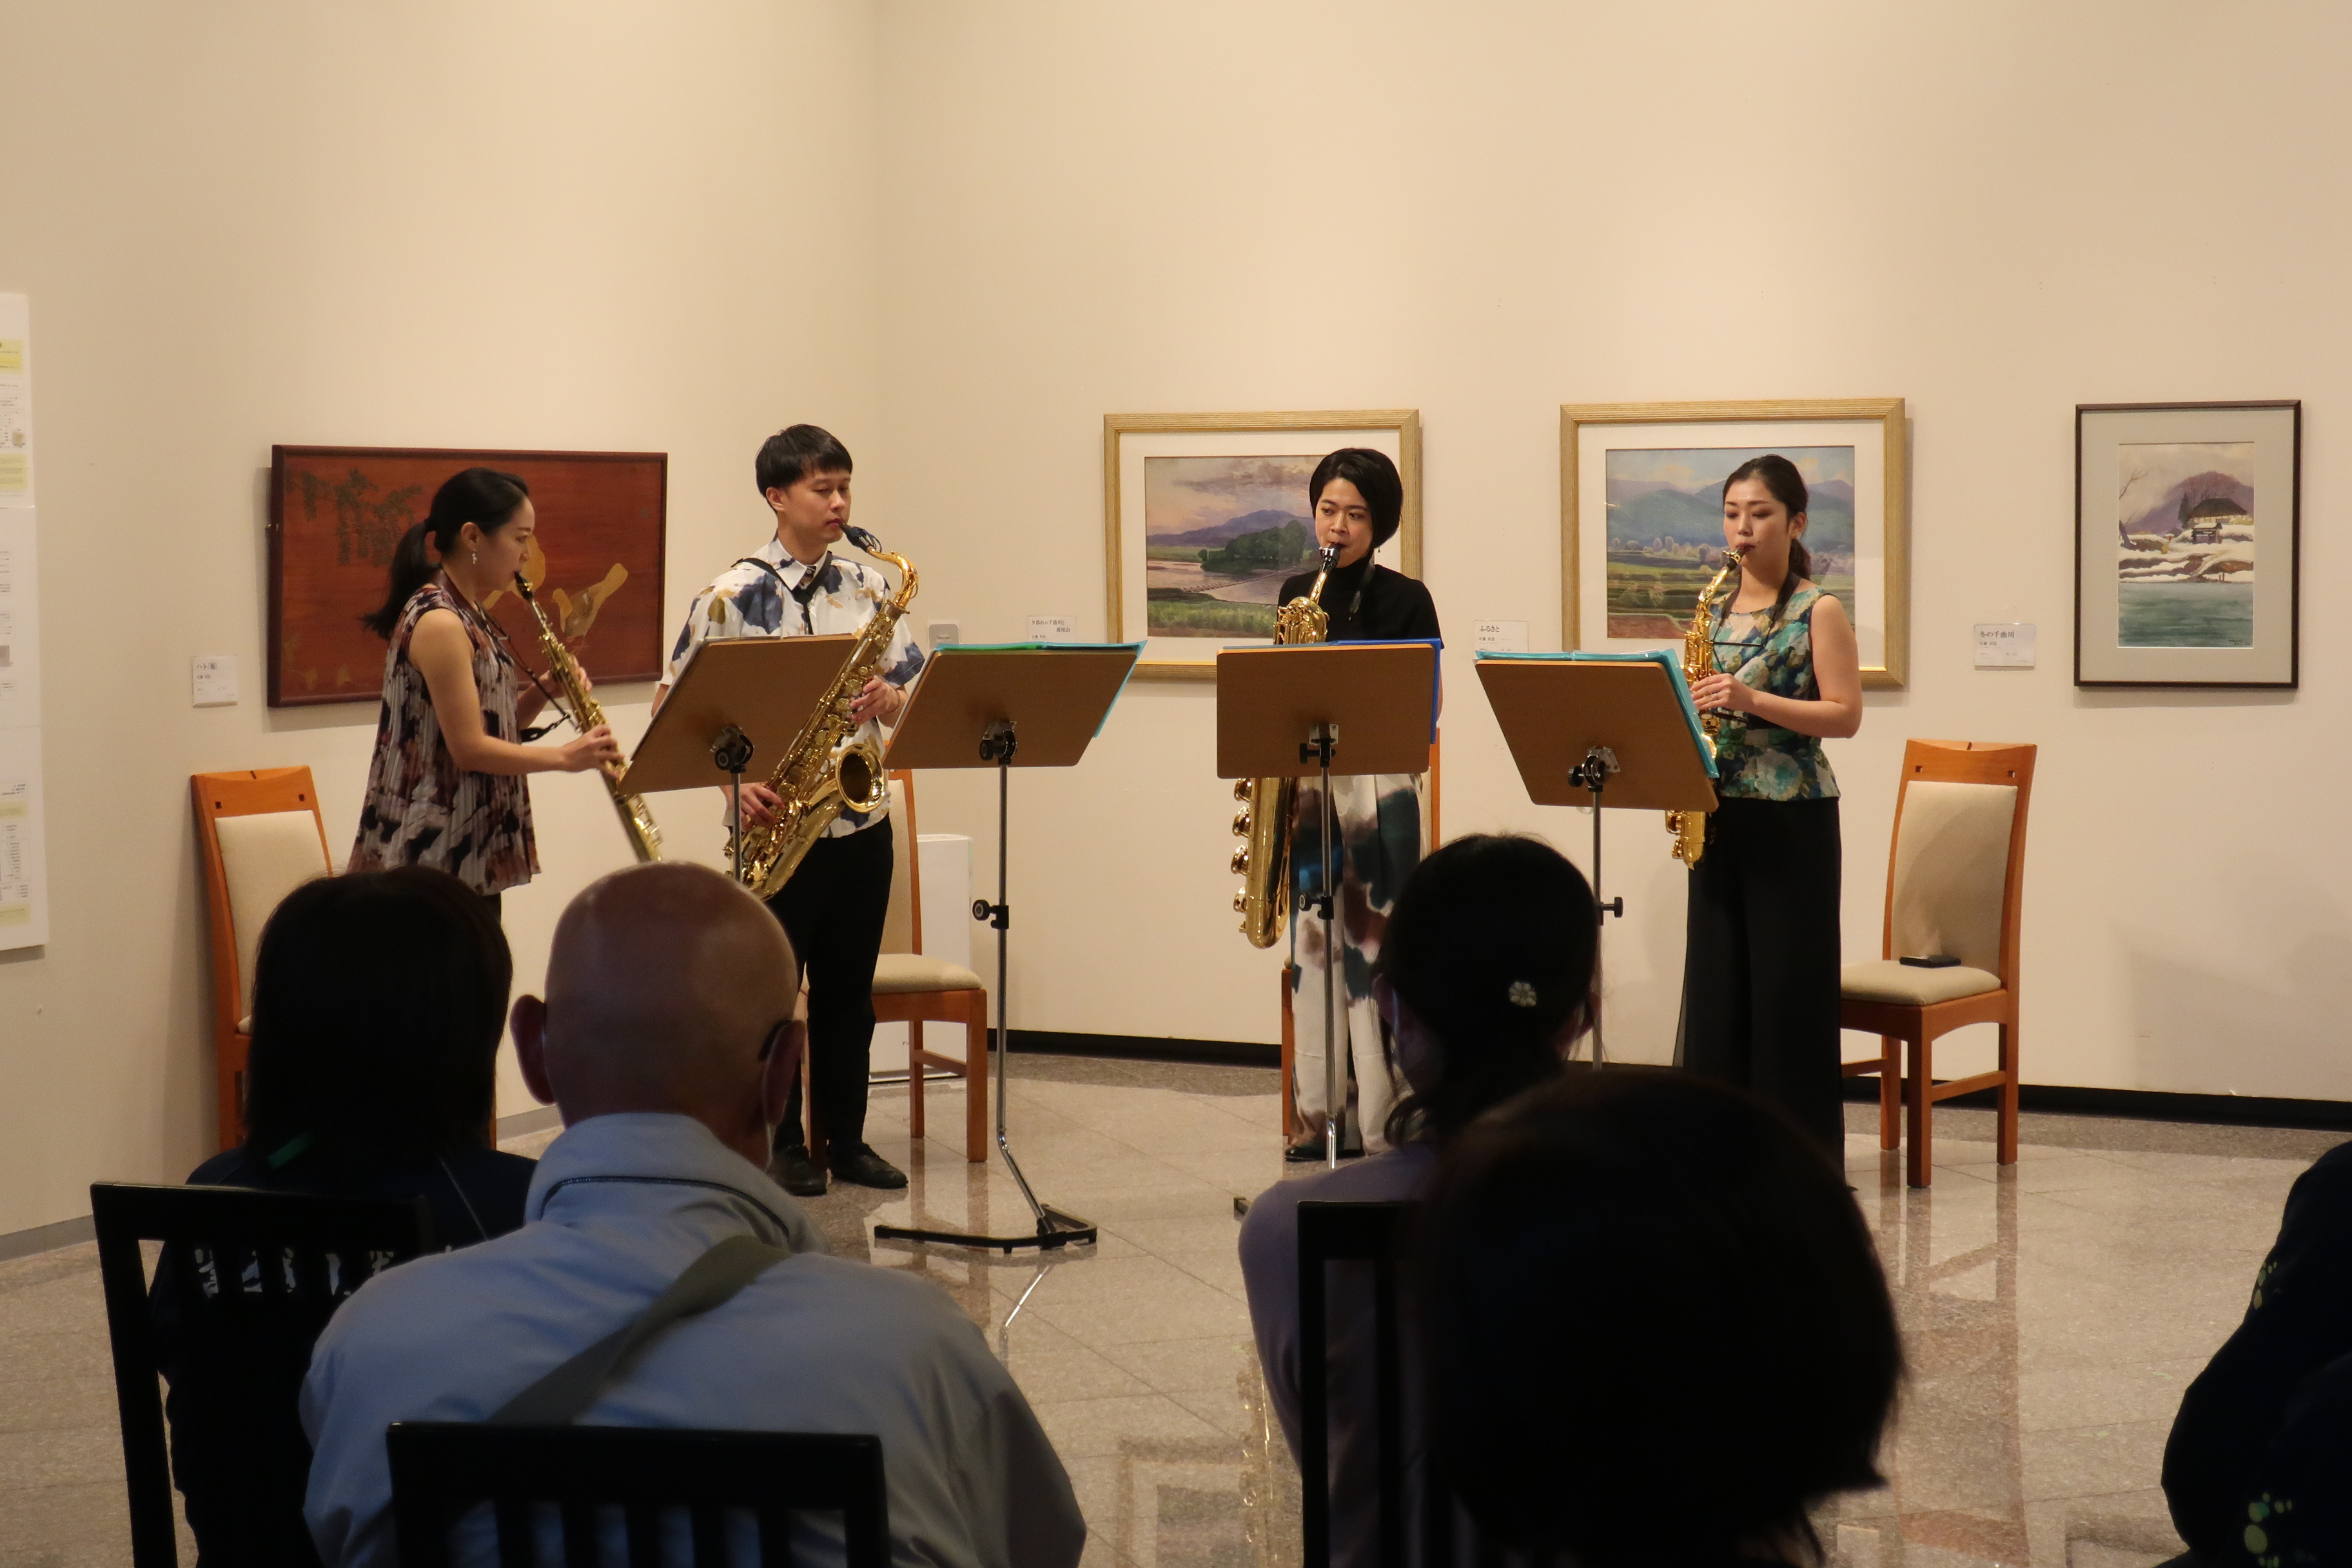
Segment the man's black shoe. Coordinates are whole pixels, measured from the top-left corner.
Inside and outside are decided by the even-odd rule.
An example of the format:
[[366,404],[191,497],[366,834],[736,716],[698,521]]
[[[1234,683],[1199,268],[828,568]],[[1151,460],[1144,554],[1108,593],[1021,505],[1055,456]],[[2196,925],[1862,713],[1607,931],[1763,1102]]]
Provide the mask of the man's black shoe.
[[796,1196],[810,1197],[824,1195],[827,1191],[826,1175],[815,1168],[804,1145],[795,1144],[777,1147],[772,1163],[772,1173],[787,1193]]
[[833,1173],[844,1181],[866,1187],[887,1190],[904,1189],[908,1184],[907,1176],[876,1152],[869,1145],[861,1143],[849,1150],[833,1149],[828,1162]]

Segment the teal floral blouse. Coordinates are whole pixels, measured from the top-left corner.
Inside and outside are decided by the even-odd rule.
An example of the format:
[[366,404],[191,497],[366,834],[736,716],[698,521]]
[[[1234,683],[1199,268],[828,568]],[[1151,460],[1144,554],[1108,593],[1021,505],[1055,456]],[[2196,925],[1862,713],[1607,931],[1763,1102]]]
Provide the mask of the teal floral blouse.
[[[1717,616],[1714,647],[1717,667],[1752,689],[1793,700],[1818,700],[1812,665],[1810,617],[1824,592],[1815,584],[1793,592],[1775,620],[1770,610],[1732,615],[1727,595]],[[1751,714],[1732,713],[1723,716],[1716,747],[1720,797],[1791,801],[1835,798],[1841,794],[1819,739],[1764,723]]]

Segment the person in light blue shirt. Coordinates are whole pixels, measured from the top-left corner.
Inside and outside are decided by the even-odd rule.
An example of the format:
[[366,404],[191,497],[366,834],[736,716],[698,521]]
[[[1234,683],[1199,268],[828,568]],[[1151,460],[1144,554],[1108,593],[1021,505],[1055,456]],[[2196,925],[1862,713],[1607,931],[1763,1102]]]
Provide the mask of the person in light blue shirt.
[[[761,1170],[798,1059],[797,965],[782,931],[751,897],[716,871],[677,862],[638,866],[594,882],[564,912],[550,958],[547,996],[517,1003],[513,1030],[527,1082],[562,1109],[567,1127],[538,1163],[521,1229],[457,1252],[418,1259],[378,1275],[341,1307],[319,1343],[302,1394],[303,1425],[316,1449],[304,1513],[328,1568],[391,1568],[397,1561],[383,1432],[394,1421],[483,1421],[522,1390],[640,1315],[684,1270],[719,1241],[747,1235],[790,1253],[721,1305],[672,1327],[581,1416],[589,1425],[876,1434],[883,1447],[894,1561],[948,1568],[1076,1568],[1087,1533],[1066,1474],[1030,1406],[971,1321],[934,1285],[902,1273],[831,1257],[806,1215]],[[798,1561],[842,1563],[838,1526],[812,1521],[794,1532]],[[462,1563],[494,1561],[488,1527],[457,1543]]]

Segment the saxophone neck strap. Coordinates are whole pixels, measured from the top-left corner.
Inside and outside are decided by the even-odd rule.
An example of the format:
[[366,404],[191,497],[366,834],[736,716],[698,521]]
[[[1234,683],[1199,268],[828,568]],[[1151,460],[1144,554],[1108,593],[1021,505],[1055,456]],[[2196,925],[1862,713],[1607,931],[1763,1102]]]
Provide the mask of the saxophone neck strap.
[[488,1417],[489,1426],[569,1426],[588,1410],[603,1394],[624,1378],[647,1346],[677,1322],[721,1306],[773,1265],[792,1256],[788,1249],[741,1234],[716,1244],[694,1261],[642,1313],[526,1387]]
[[806,565],[798,586],[787,583],[782,574],[774,564],[756,556],[739,559],[734,564],[754,566],[766,573],[774,580],[782,590],[792,597],[801,609],[804,631],[814,633],[809,606],[832,559],[828,551],[816,563]]

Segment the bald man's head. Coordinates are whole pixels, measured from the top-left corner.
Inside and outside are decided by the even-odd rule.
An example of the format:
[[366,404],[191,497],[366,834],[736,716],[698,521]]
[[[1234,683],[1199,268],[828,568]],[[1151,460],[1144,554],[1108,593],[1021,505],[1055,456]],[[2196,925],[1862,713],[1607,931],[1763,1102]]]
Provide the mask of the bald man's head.
[[[762,1146],[782,1097],[766,1089],[774,1073],[761,1048],[793,1010],[799,988],[798,963],[777,921],[740,887],[717,872],[688,863],[653,863],[614,873],[594,882],[573,900],[559,922],[551,954],[537,1087],[551,1091],[569,1122],[622,1111],[667,1111],[697,1116],[728,1142],[747,1152],[754,1129]],[[797,1059],[797,1034],[777,1054]],[[518,1041],[522,1043],[526,1020],[518,1005]]]

